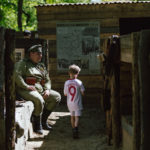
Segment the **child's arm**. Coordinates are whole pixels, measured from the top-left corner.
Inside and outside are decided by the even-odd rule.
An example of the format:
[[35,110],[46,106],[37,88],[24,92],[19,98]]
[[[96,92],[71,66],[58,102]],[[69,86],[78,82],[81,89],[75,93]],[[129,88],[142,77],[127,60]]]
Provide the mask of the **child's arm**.
[[64,96],[67,96],[67,88],[66,83],[65,81],[64,90]]
[[84,91],[81,91],[82,96],[84,96]]
[[85,88],[84,87],[82,83],[81,86],[80,90],[82,95],[84,95]]

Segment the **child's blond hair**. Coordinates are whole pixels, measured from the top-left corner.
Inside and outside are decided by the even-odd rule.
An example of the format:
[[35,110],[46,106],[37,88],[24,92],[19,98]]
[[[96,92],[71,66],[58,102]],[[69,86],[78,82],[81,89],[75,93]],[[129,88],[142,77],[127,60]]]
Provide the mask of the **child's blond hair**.
[[81,70],[82,69],[78,66],[74,64],[72,65],[70,65],[69,68],[69,73],[74,74],[79,74],[79,73]]

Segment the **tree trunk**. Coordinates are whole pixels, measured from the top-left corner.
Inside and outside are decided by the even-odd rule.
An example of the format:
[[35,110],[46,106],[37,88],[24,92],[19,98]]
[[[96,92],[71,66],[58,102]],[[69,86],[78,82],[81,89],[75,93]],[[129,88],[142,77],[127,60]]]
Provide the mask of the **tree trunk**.
[[19,31],[22,31],[22,15],[23,9],[22,11],[23,7],[23,0],[18,0],[18,18],[17,19],[18,23],[18,27]]

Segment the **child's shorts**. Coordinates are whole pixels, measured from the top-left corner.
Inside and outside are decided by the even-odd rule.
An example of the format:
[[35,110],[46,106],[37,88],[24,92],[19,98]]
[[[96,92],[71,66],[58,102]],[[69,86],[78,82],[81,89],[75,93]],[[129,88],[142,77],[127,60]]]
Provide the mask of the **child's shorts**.
[[70,111],[71,116],[81,116],[82,114],[81,110],[76,110],[78,111]]

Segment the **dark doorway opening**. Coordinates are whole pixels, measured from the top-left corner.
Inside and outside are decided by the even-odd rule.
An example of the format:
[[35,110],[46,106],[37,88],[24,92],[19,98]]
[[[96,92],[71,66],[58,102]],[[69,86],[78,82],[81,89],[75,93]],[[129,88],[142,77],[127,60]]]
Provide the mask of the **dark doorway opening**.
[[127,34],[132,33],[130,32],[135,32],[139,31],[143,29],[150,29],[150,18],[120,18],[119,22],[120,24],[120,35]]

